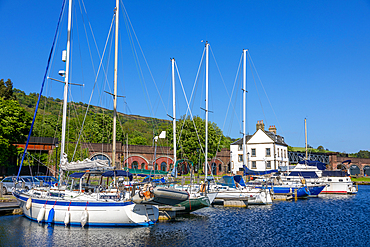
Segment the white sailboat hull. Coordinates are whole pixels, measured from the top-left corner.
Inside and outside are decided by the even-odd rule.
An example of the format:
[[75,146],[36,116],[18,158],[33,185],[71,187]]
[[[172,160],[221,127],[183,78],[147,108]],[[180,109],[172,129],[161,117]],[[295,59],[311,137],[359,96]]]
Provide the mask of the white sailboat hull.
[[[40,210],[45,206],[45,214],[41,222],[49,222],[48,218],[50,210],[54,208],[55,213],[51,223],[65,225],[66,212],[70,211],[69,225],[76,226],[81,226],[81,222],[85,209],[87,212],[87,226],[147,226],[152,225],[157,221],[159,213],[158,207],[151,205],[138,205],[129,201],[124,202],[122,201],[117,202],[111,201],[108,202],[100,201],[69,200],[61,198],[49,198],[49,199],[32,196],[25,193],[14,192],[14,195],[19,202],[25,216],[32,220],[37,221]],[[28,198],[32,199],[31,207],[28,210],[26,206]]]

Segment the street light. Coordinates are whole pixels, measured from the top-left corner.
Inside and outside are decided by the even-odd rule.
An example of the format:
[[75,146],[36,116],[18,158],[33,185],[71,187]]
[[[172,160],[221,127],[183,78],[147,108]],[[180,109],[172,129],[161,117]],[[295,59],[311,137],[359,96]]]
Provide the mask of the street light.
[[57,179],[57,153],[58,143],[58,139],[55,143],[56,154],[55,169],[55,176]]

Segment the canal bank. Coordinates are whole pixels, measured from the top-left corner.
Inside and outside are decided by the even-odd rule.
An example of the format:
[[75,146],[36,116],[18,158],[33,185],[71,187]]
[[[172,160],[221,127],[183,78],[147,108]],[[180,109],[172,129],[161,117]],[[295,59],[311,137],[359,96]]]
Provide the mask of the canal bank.
[[357,195],[321,195],[317,198],[310,198],[306,200],[274,202],[271,206],[250,206],[246,208],[225,208],[221,206],[215,206],[199,210],[187,216],[178,217],[173,221],[158,223],[151,227],[137,228],[131,228],[67,227],[56,225],[50,227],[46,224],[39,224],[20,215],[6,216],[0,216],[0,231],[1,245],[21,246],[30,245],[63,246],[73,245],[78,246],[120,246],[124,245],[133,246],[268,246],[370,246],[369,230],[370,220],[370,212],[367,207],[370,203],[370,186],[359,186],[359,191]]

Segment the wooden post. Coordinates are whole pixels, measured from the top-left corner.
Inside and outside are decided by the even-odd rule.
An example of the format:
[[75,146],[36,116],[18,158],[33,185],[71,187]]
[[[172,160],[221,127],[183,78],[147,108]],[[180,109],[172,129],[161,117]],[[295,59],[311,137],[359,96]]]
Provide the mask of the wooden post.
[[295,189],[294,193],[295,195],[295,201],[297,201],[297,190],[299,189]]
[[4,197],[3,196],[3,184],[4,183],[0,182],[0,198]]

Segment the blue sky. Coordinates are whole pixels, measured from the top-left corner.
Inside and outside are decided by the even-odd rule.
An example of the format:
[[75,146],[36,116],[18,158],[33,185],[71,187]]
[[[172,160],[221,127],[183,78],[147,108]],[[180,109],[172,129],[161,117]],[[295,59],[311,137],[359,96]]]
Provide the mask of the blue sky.
[[[137,66],[133,55],[135,51],[131,45],[122,11],[120,25],[119,94],[125,96],[131,114],[168,119],[167,113],[172,115],[170,73],[170,58],[175,58],[186,93],[190,97],[204,47],[203,39],[211,44],[210,67],[210,121],[214,122],[229,136],[236,138],[241,137],[241,90],[240,77],[236,81],[235,89],[231,101],[235,110],[227,110],[243,48],[248,50],[256,69],[253,73],[248,69],[247,130],[254,134],[256,121],[263,119],[267,127],[274,124],[289,146],[304,146],[304,117],[308,120],[308,143],[314,147],[321,145],[330,150],[351,153],[370,149],[369,113],[370,67],[370,1],[335,1],[136,1],[123,1],[146,60],[142,57],[138,44],[133,44],[139,57]],[[0,1],[0,78],[11,79],[16,87],[28,93],[39,92],[60,10],[63,1]],[[72,58],[72,82],[85,83],[85,88],[72,87],[73,101],[89,102],[99,62],[92,35],[88,34],[91,56],[89,52],[85,34],[92,27],[98,49],[102,53],[113,15],[115,1],[75,1]],[[107,49],[103,62],[106,67],[108,82],[111,89],[104,83],[103,73],[99,74],[92,103],[112,109],[111,98],[101,91],[113,91],[113,47]],[[66,46],[66,14],[64,16],[49,75],[59,80],[58,71],[65,68],[61,58],[61,52]],[[204,71],[203,66],[192,106],[193,114],[204,117],[203,107],[205,98]],[[49,80],[43,95],[62,98],[63,85]],[[177,116],[185,115],[187,106],[177,77]],[[127,111],[123,99],[118,99],[119,111]],[[86,6],[87,15],[81,16],[80,6]],[[159,91],[154,85],[153,77]]]

